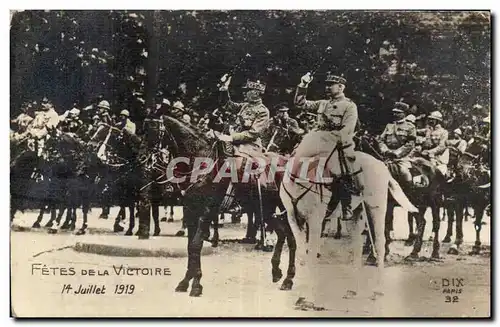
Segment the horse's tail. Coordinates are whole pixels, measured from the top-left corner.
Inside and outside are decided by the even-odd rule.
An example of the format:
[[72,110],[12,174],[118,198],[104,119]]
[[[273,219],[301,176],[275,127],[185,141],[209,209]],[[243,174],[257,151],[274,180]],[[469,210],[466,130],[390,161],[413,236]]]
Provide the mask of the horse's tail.
[[391,194],[394,199],[401,207],[409,212],[416,213],[418,212],[418,209],[413,205],[405,194],[398,182],[391,176],[389,176],[389,190]]

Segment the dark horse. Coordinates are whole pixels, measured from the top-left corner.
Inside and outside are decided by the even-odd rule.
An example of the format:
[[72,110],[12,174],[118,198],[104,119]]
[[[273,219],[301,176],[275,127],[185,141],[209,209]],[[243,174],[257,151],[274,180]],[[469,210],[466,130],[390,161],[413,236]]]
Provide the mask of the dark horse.
[[[417,259],[421,250],[426,222],[424,215],[427,207],[431,207],[433,227],[433,250],[431,256],[433,258],[439,258],[439,252],[440,244],[438,239],[440,226],[439,209],[442,205],[443,200],[442,193],[442,188],[446,181],[432,164],[426,158],[412,158],[410,171],[412,176],[421,175],[425,176],[429,184],[423,187],[417,187],[404,182],[401,177],[398,161],[393,159],[385,159],[381,154],[378,142],[374,137],[365,133],[357,137],[357,145],[360,150],[370,154],[380,160],[384,160],[394,178],[400,183],[403,190],[413,204],[418,208],[419,212],[414,214],[408,213],[409,233],[408,239],[405,244],[409,246],[414,242],[414,247],[408,259]],[[386,255],[389,253],[390,233],[393,229],[394,210],[395,204],[389,197],[388,203],[386,221]],[[415,219],[417,226],[417,235],[413,234],[413,219]]]
[[[200,256],[204,238],[209,232],[210,224],[218,214],[231,178],[219,175],[221,171],[227,171],[229,162],[225,156],[223,147],[220,142],[210,140],[204,135],[193,127],[188,126],[171,117],[164,117],[165,130],[169,138],[168,147],[176,163],[173,172],[176,177],[185,179],[176,183],[184,195],[183,201],[184,205],[184,218],[188,231],[188,264],[185,276],[176,288],[176,292],[186,292],[189,287],[189,282],[193,279],[190,296],[201,296],[203,288],[201,282],[202,273]],[[276,203],[269,205],[272,210],[266,209],[265,203],[258,200],[258,191],[255,181],[255,177],[250,177],[250,183],[235,183],[235,196],[245,193],[248,200],[253,199],[253,206],[258,209],[262,203],[262,214],[276,209]],[[195,158],[210,158],[213,163],[213,167],[204,167],[204,174],[198,174],[201,166],[195,167]],[[265,187],[261,187],[261,194],[269,204]]]
[[135,226],[135,204],[138,200],[139,189],[145,184],[142,178],[142,164],[139,158],[141,139],[137,136],[121,130],[115,127],[105,124],[100,124],[96,132],[89,141],[89,145],[101,160],[102,164],[102,170],[101,174],[107,179],[107,183],[111,190],[113,199],[116,199],[121,209],[115,220],[114,227],[114,232],[119,232],[123,231],[123,227],[119,224],[121,220],[125,218],[124,208],[129,207],[129,226],[125,235],[133,235],[133,230]]
[[490,192],[490,175],[489,170],[486,165],[487,159],[487,155],[483,149],[478,144],[472,143],[463,154],[457,156],[456,162],[453,162],[452,168],[455,174],[447,189],[447,203],[446,207],[448,215],[448,227],[443,243],[449,243],[453,234],[453,223],[456,216],[456,224],[455,245],[449,249],[449,254],[458,254],[459,248],[463,241],[463,226],[464,210],[469,204],[474,210],[474,214],[475,218],[474,225],[476,232],[476,240],[472,250],[471,254],[479,254],[481,249],[480,233],[482,226],[482,220],[486,207],[491,203]]

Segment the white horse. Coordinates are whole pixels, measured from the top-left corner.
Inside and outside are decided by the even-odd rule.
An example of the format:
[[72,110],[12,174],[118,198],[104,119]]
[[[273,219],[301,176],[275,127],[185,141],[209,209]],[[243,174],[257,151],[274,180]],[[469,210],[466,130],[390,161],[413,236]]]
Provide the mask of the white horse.
[[[418,212],[418,210],[408,199],[397,182],[392,178],[388,169],[384,163],[365,153],[356,152],[358,162],[361,167],[364,181],[364,188],[362,197],[353,196],[352,202],[353,214],[353,219],[347,227],[352,232],[354,268],[353,277],[357,278],[362,265],[362,253],[363,241],[362,232],[365,228],[366,216],[373,221],[376,254],[378,258],[378,265],[376,281],[378,291],[374,291],[374,296],[381,295],[384,263],[385,245],[385,221],[388,198],[388,189],[394,199],[406,210],[410,212]],[[332,211],[332,202],[336,208],[338,201],[338,187],[333,187],[313,181],[301,179],[289,180],[285,179],[280,188],[280,196],[286,209],[288,221],[299,251],[297,257],[305,256],[306,269],[310,274],[306,280],[311,281],[313,285],[308,285],[307,292],[310,297],[304,297],[316,302],[317,287],[321,288],[320,277],[317,261],[320,253],[322,225],[324,217]],[[325,167],[335,176],[341,176],[339,156],[333,153]],[[354,295],[358,293],[349,289],[344,297]],[[288,281],[289,287],[284,289],[290,289],[293,284],[290,277]],[[306,223],[308,228],[308,243],[306,239]],[[327,277],[331,279],[331,274]]]

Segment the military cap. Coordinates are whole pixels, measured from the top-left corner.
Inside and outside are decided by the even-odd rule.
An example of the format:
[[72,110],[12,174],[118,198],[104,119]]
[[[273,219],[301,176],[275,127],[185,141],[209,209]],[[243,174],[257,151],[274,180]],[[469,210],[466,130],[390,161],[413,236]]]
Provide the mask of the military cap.
[[247,89],[249,89],[256,90],[262,93],[264,93],[266,88],[266,85],[258,80],[254,82],[254,81],[247,80],[247,82],[245,86],[242,88]]
[[411,123],[415,124],[416,120],[416,117],[412,114],[408,115],[405,119],[407,122],[411,122]]
[[345,85],[347,82],[347,80],[343,77],[331,74],[328,74],[326,80],[326,82],[337,84],[340,84]]
[[286,112],[290,110],[289,109],[288,106],[284,103],[280,104],[275,107],[275,110],[282,112]]
[[120,115],[128,117],[130,116],[130,114],[128,110],[125,109],[121,111],[120,114]]
[[453,132],[458,135],[462,136],[462,131],[458,128],[453,131]]
[[409,108],[409,105],[403,102],[396,102],[392,110],[394,112],[398,112],[402,113],[406,112]]

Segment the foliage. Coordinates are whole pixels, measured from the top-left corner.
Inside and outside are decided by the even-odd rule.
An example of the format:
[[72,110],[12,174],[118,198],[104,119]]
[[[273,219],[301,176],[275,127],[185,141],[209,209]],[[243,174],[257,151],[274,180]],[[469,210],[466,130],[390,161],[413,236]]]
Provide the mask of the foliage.
[[140,119],[147,105],[152,105],[156,91],[161,90],[170,101],[180,100],[199,113],[217,108],[217,82],[223,74],[232,70],[248,52],[252,56],[236,70],[230,91],[235,99],[241,99],[241,86],[249,79],[259,79],[267,84],[264,102],[271,109],[278,103],[286,101],[292,104],[295,87],[303,74],[315,68],[329,45],[332,49],[318,70],[309,92],[309,98],[316,99],[324,96],[323,81],[327,71],[343,74],[348,80],[346,94],[358,104],[361,122],[379,131],[389,119],[393,102],[403,100],[413,106],[419,114],[441,109],[452,128],[462,125],[465,119],[471,119],[472,109],[475,104],[483,106],[483,112],[473,112],[485,116],[490,104],[490,12],[374,12],[352,11],[268,11],[25,11],[14,14],[11,23],[11,114],[16,116],[22,103],[46,96],[54,102],[58,111],[63,112],[75,103],[85,107],[99,96],[109,99],[115,110],[128,108],[135,119]]

